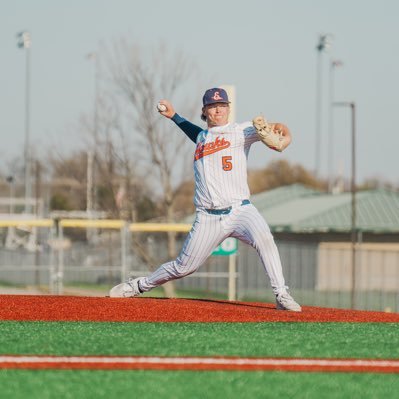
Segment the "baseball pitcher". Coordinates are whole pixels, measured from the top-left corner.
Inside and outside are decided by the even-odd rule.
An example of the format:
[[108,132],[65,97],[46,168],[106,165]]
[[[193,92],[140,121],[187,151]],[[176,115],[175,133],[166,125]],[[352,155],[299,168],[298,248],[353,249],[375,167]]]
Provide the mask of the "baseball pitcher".
[[180,253],[176,259],[162,265],[148,277],[132,278],[112,288],[110,292],[110,297],[131,297],[139,295],[163,284],[168,281],[178,279],[193,273],[205,262],[215,248],[228,237],[234,237],[252,246],[258,253],[276,298],[277,309],[300,312],[302,307],[290,296],[284,278],[279,253],[267,223],[249,199],[250,193],[247,181],[247,159],[251,145],[259,140],[275,151],[282,151],[291,143],[291,133],[285,124],[267,122],[262,116],[254,118],[253,122],[235,123],[228,123],[230,104],[226,91],[221,88],[213,88],[206,91],[203,97],[203,105],[201,117],[208,124],[205,130],[195,125],[178,115],[169,101],[162,99],[158,105],[158,112],[175,122],[196,145],[194,157],[195,196],[196,218]]

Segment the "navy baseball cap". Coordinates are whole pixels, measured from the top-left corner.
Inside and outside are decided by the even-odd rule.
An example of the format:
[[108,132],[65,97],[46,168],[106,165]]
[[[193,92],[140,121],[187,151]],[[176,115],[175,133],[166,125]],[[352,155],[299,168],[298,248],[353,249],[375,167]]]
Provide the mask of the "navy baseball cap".
[[203,106],[205,106],[216,103],[230,103],[228,97],[227,93],[224,89],[220,88],[211,88],[206,91],[203,97]]

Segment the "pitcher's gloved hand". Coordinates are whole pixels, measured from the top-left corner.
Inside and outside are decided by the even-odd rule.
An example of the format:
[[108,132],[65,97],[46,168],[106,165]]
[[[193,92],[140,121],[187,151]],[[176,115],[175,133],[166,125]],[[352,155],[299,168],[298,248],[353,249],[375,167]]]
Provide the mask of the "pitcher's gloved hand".
[[280,123],[268,123],[266,119],[262,116],[256,116],[252,122],[260,139],[265,145],[274,150],[281,152],[285,149],[286,145],[285,140],[284,133],[288,131],[288,128],[284,125]]

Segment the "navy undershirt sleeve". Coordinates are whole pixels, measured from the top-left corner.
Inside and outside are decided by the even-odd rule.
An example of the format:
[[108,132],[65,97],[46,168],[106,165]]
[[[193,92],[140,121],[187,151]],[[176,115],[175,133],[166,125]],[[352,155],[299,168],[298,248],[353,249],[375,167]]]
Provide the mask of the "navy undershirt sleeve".
[[176,113],[175,113],[171,120],[175,122],[178,127],[195,143],[198,135],[203,129],[200,127],[191,123]]

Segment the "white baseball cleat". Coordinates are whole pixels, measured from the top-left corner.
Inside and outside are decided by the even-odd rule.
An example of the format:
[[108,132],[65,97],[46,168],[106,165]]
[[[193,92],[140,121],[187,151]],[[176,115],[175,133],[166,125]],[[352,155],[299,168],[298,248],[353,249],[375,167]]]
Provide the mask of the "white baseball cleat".
[[141,295],[141,293],[138,286],[138,282],[141,278],[130,278],[124,283],[122,283],[113,287],[110,291],[109,296],[115,298],[120,298],[135,297]]
[[276,308],[279,310],[285,310],[297,312],[301,312],[302,310],[301,306],[296,302],[295,301],[287,291],[280,293],[276,295]]

